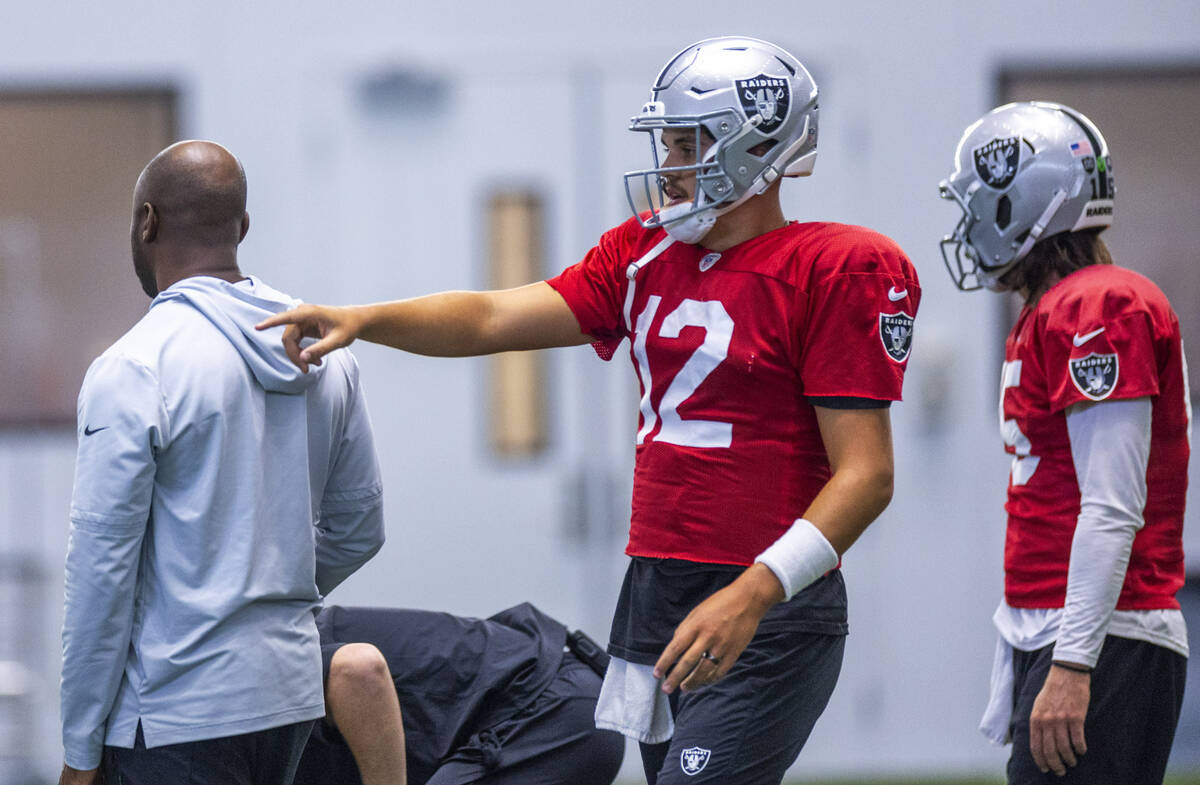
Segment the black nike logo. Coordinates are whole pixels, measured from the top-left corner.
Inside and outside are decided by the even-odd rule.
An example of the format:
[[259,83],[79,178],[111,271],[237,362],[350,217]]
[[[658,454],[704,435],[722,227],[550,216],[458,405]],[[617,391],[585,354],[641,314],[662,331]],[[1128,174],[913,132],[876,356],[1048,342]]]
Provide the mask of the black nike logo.
[[89,436],[106,429],[110,426],[104,426],[97,428],[93,429],[88,426],[85,426],[84,433],[85,436]]

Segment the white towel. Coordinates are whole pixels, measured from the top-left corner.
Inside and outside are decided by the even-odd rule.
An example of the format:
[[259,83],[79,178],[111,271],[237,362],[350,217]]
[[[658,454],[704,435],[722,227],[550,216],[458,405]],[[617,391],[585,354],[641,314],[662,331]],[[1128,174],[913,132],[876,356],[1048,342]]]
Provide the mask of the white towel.
[[669,740],[673,736],[674,723],[667,695],[660,690],[660,681],[653,676],[653,666],[633,664],[617,657],[611,657],[596,706],[595,723],[597,728],[615,731],[644,743],[654,744]]
[[1013,670],[1013,648],[1003,637],[998,635],[991,676],[989,702],[980,723],[979,730],[996,745],[1004,745],[1011,742],[1010,729],[1012,716],[1015,681]]

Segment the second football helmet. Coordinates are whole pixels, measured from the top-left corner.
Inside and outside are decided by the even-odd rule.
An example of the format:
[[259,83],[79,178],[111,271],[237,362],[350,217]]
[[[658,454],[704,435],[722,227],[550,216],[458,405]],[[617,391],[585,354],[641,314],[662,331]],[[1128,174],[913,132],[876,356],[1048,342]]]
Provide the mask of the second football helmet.
[[[688,243],[698,242],[719,216],[769,187],[778,177],[810,175],[816,160],[818,89],[807,69],[787,51],[762,40],[740,37],[722,37],[703,40],[684,49],[667,63],[653,84],[650,100],[631,121],[630,130],[650,132],[654,167],[625,174],[626,195],[635,214],[639,214],[639,200],[649,207],[649,216],[640,219],[644,227],[663,226],[674,239]],[[655,135],[665,129],[694,129],[698,161],[691,165],[662,167]],[[666,202],[662,189],[662,176],[695,172],[696,182],[691,201],[659,208]],[[704,131],[713,141],[705,150]]]
[[1115,186],[1108,146],[1097,127],[1082,114],[1061,104],[1045,102],[1019,102],[995,108],[966,129],[955,152],[955,171],[939,185],[941,197],[955,201],[964,213],[954,231],[940,242],[942,254],[949,273],[959,289],[997,288],[999,278],[1024,258],[1038,241],[1060,233],[1092,227],[1106,227],[1112,224]]

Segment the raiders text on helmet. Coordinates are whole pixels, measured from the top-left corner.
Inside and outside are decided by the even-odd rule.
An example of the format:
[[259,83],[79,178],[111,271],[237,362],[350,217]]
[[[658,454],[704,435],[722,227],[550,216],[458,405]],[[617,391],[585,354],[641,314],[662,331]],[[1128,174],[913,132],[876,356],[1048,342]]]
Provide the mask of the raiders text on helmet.
[[953,233],[941,241],[942,256],[957,287],[966,290],[995,286],[999,278],[1025,257],[1036,242],[1063,232],[1112,225],[1115,188],[1108,147],[1096,126],[1085,116],[1065,106],[1046,102],[1011,103],[994,109],[966,129],[955,153],[955,171],[940,184],[941,197],[955,201],[964,213]]
[[[752,38],[722,37],[704,40],[688,47],[671,59],[656,78],[649,101],[631,121],[630,130],[650,132],[654,167],[625,174],[626,195],[635,214],[639,213],[639,202],[650,207],[650,216],[640,219],[645,227],[664,226],[674,239],[689,243],[697,243],[720,215],[765,190],[779,177],[811,175],[816,155],[818,90],[809,73],[798,60],[776,45]],[[697,151],[703,151],[702,130],[715,140],[695,165],[666,168],[660,165],[655,132],[667,129],[694,129]],[[661,186],[662,175],[690,171],[696,174],[695,193],[690,202],[659,208],[665,201]]]

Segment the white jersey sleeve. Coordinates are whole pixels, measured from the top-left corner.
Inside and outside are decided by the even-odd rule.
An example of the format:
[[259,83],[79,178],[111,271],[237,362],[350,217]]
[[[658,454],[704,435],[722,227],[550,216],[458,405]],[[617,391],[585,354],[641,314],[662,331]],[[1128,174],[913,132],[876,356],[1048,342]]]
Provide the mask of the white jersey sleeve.
[[1066,600],[1053,659],[1095,666],[1124,580],[1134,537],[1144,524],[1142,512],[1146,502],[1146,472],[1149,459],[1152,406],[1148,397],[1075,407],[1066,412],[1073,461],[1081,494],[1080,512],[1071,548]]

